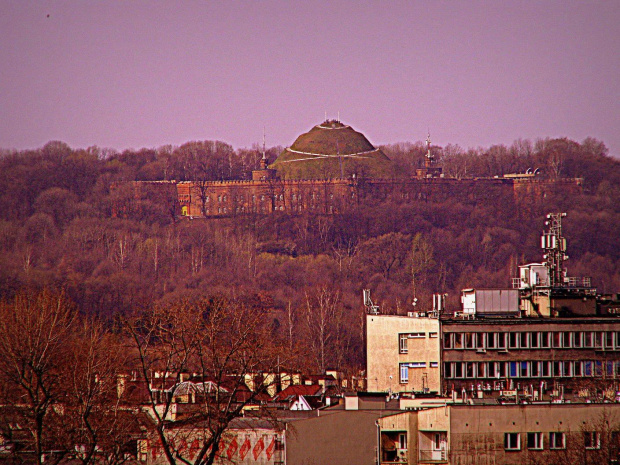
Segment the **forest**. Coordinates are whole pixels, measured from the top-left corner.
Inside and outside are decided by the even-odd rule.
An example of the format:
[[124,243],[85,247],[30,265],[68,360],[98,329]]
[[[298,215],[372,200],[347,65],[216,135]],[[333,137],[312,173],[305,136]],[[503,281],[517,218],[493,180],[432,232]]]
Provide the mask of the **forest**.
[[[121,319],[143,309],[212,297],[231,299],[259,311],[272,337],[296,355],[288,363],[305,372],[319,373],[330,367],[353,375],[364,366],[362,289],[369,288],[376,303],[386,312],[411,312],[413,298],[418,298],[418,309],[429,309],[433,292],[447,293],[448,310],[458,309],[461,289],[475,287],[508,287],[518,264],[542,260],[539,241],[546,213],[558,210],[568,213],[563,224],[570,259],[567,263],[570,276],[589,276],[600,293],[620,292],[620,161],[610,157],[604,143],[591,138],[580,142],[550,138],[465,150],[454,144],[432,149],[446,176],[461,178],[490,177],[539,169],[541,178],[583,177],[583,194],[570,196],[559,193],[516,212],[514,204],[497,198],[484,200],[431,199],[405,204],[392,200],[362,204],[331,216],[313,213],[256,215],[214,219],[179,218],[166,202],[157,198],[135,199],[130,188],[110,188],[128,180],[249,180],[262,155],[258,147],[238,150],[221,141],[194,141],[182,145],[119,151],[94,147],[78,150],[55,140],[36,150],[4,150],[0,152],[0,298],[6,303],[25,290],[50,289],[67,297],[83,317],[95,318],[111,329]],[[394,162],[393,178],[413,177],[416,168],[422,166],[426,149],[422,142],[384,145],[379,148]],[[267,158],[273,162],[283,147],[268,148]],[[120,202],[127,206],[120,212],[113,207]]]

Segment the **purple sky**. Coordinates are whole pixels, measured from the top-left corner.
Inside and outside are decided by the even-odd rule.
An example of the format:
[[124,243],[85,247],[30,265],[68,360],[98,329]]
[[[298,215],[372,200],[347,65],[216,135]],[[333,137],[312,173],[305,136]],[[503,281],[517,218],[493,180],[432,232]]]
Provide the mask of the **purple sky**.
[[466,1],[297,1],[36,1],[0,0],[0,147],[21,149],[41,146],[50,140],[63,140],[73,147],[101,146],[119,149],[178,144],[191,140],[220,139],[239,149],[260,141],[265,125],[268,145],[290,145],[296,136],[322,121],[325,111],[360,130],[375,144],[423,140],[429,127],[434,144],[456,143],[465,148],[511,142],[516,139],[565,136],[580,141],[589,135],[605,142],[614,156],[620,155],[620,2],[542,1],[488,2]]

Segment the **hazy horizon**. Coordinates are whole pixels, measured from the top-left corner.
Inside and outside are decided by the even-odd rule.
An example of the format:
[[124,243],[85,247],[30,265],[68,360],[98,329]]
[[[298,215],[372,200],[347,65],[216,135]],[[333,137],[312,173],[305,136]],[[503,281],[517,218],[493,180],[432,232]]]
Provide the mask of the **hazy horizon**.
[[95,145],[117,149],[178,145],[191,140],[222,140],[239,149],[261,142],[264,126],[268,146],[286,146],[325,118],[339,118],[364,134],[375,145],[424,140],[428,130],[435,145],[457,144],[464,148],[512,143],[515,139],[566,137],[580,142],[588,136],[604,141],[613,156],[620,156],[620,52],[620,2],[457,2],[306,2],[302,4],[275,1],[255,2],[83,2],[27,2],[7,1],[0,3],[0,26],[4,33],[0,57],[0,148],[23,149],[40,147],[50,140],[61,140],[75,148]]

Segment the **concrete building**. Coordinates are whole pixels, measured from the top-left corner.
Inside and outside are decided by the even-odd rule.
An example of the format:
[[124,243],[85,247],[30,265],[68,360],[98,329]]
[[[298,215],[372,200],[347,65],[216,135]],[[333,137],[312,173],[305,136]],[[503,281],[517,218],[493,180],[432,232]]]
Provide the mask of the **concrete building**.
[[417,464],[446,463],[457,465],[547,463],[617,463],[620,440],[620,404],[546,404],[481,405],[453,404],[416,411],[407,411],[378,419],[379,432],[379,465],[399,463]]
[[427,391],[439,392],[441,388],[440,364],[441,360],[440,337],[441,328],[439,318],[403,317],[392,315],[375,315],[371,314],[366,316],[366,330],[367,387],[369,391],[407,392],[416,391],[422,392]]

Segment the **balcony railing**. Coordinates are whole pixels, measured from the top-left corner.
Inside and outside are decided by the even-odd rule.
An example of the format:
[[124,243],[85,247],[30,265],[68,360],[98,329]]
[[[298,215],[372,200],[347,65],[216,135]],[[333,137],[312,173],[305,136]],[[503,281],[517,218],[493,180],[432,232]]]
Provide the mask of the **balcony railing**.
[[429,450],[419,449],[419,462],[447,462],[447,454],[446,450]]

